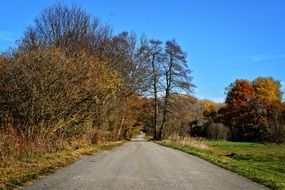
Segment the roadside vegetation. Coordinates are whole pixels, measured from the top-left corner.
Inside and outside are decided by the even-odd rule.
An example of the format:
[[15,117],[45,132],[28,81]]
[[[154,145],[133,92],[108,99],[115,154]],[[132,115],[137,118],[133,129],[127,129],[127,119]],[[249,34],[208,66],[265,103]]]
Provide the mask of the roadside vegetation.
[[284,190],[285,188],[285,144],[263,144],[251,142],[240,142],[220,141],[200,139],[190,138],[181,139],[173,138],[171,140],[157,141],[158,144],[176,149],[197,156],[213,163],[217,165],[235,172],[252,180],[273,189]]
[[[42,174],[53,170],[89,152],[90,147],[99,147],[103,143],[116,142],[130,139],[144,128],[151,126],[153,113],[161,114],[163,118],[157,130],[157,137],[161,139],[164,135],[163,131],[168,127],[168,112],[171,102],[171,95],[181,89],[190,92],[193,86],[186,59],[186,54],[175,39],[168,40],[164,42],[143,36],[139,37],[133,32],[124,31],[114,34],[111,26],[102,24],[97,18],[92,16],[77,6],[66,6],[59,3],[45,9],[35,19],[34,23],[26,28],[22,38],[18,40],[18,46],[0,54],[0,165],[1,176],[0,185],[11,188],[21,184]],[[157,91],[153,93],[153,86],[157,86]],[[155,94],[157,98],[155,102],[151,97]]]
[[63,150],[49,153],[47,152],[40,152],[24,158],[16,160],[12,160],[0,163],[0,189],[14,189],[25,184],[27,182],[55,172],[58,169],[64,166],[68,165],[85,155],[92,155],[115,147],[123,144],[123,142],[111,142],[94,145],[83,144]]

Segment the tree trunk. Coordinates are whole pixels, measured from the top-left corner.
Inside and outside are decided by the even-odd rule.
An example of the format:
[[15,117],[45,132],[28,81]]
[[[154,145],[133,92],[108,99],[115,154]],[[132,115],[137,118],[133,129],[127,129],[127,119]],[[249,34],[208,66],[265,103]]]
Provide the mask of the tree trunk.
[[161,140],[163,135],[163,130],[165,126],[166,120],[167,111],[165,108],[163,111],[163,115],[162,124],[161,124],[157,138],[159,140]]
[[157,93],[156,95],[155,93],[154,108],[154,123],[153,134],[153,138],[156,139],[157,139],[157,124],[158,110]]
[[163,116],[162,123],[159,131],[158,138],[160,140],[162,139],[164,127],[167,120],[167,116],[169,100],[170,92],[172,84],[172,74],[173,58],[171,57],[170,56],[169,67],[165,74],[166,80],[165,97],[164,103]]
[[157,72],[155,66],[155,56],[153,55],[152,59],[152,63],[153,77],[153,81],[154,97],[154,116],[153,120],[154,118],[153,134],[153,138],[156,139],[157,139],[157,126],[158,110],[158,106],[157,89]]
[[162,139],[164,127],[165,127],[165,124],[167,120],[167,113],[168,105],[169,93],[167,90],[166,93],[164,106],[163,113],[163,117],[161,125],[159,131],[157,139],[160,140]]
[[117,140],[120,140],[121,132],[124,124],[125,116],[124,116],[121,118],[120,125],[118,133]]

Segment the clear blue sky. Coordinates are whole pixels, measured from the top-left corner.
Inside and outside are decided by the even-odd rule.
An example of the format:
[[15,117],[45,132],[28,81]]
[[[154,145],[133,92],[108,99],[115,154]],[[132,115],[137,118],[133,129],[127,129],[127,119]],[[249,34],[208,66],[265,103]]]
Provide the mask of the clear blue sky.
[[[181,45],[188,55],[189,66],[193,72],[194,82],[197,86],[195,91],[195,95],[200,98],[207,98],[216,101],[223,101],[224,97],[224,90],[227,85],[239,78],[251,80],[259,76],[271,76],[281,81],[283,85],[283,91],[285,86],[285,0],[238,0],[234,1],[228,0],[145,0],[141,1],[137,0],[79,0],[77,1],[59,1],[65,4],[76,4],[87,10],[91,14],[100,18],[102,22],[112,25],[115,33],[122,31],[133,31],[139,34],[143,33],[148,37],[163,40],[175,38]],[[20,38],[24,30],[28,25],[33,24],[34,17],[38,15],[42,9],[58,1],[48,0],[43,1],[25,0],[10,0],[5,2],[1,2],[0,13],[0,51],[3,51],[10,46],[15,46],[15,41]]]

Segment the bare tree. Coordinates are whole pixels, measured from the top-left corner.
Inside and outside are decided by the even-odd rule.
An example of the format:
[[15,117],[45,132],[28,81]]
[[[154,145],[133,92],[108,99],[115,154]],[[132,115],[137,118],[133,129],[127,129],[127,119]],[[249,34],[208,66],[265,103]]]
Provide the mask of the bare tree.
[[86,51],[92,51],[96,56],[101,58],[104,57],[104,49],[109,49],[105,47],[109,45],[112,38],[112,32],[111,27],[106,25],[102,25],[96,17],[92,18],[90,15],[80,8],[76,6],[64,6],[59,3],[51,7],[44,9],[40,15],[35,19],[35,24],[27,28],[27,30],[25,31],[21,46],[24,47],[32,48],[39,45],[50,46],[55,46],[60,47],[70,54],[76,54],[78,50],[83,49]]
[[163,70],[164,74],[164,87],[165,93],[163,109],[162,118],[162,122],[160,128],[159,127],[158,139],[161,139],[163,135],[163,130],[168,119],[170,104],[171,93],[176,92],[180,92],[178,93],[184,92],[188,93],[191,92],[194,86],[191,81],[192,81],[192,77],[190,75],[190,71],[188,67],[186,59],[187,55],[183,51],[181,47],[175,40],[171,40],[166,42],[165,52],[167,59],[165,62]]
[[60,4],[55,5],[55,6],[44,9],[40,16],[35,19],[35,27],[29,27],[26,33],[26,38],[24,38],[24,42],[28,43],[32,43],[36,42],[37,43],[54,44],[66,46],[71,44],[72,42],[76,41],[78,42],[87,35],[90,23],[90,16],[85,12],[79,8],[74,6],[72,7],[63,6]]
[[158,103],[159,99],[158,98],[159,86],[159,82],[161,74],[161,69],[162,63],[164,60],[164,55],[162,46],[162,42],[158,40],[150,40],[149,43],[150,43],[149,52],[150,60],[149,58],[150,64],[151,86],[151,93],[154,99],[154,104],[153,127],[153,138],[156,139],[157,139],[157,135],[158,117]]

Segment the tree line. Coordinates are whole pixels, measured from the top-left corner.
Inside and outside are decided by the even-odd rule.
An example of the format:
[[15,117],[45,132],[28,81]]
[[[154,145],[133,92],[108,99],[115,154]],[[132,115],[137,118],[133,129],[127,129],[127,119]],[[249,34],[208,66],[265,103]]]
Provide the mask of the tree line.
[[56,149],[77,138],[86,137],[92,143],[103,141],[126,139],[130,138],[144,127],[147,123],[145,118],[151,116],[151,123],[155,123],[154,138],[162,139],[165,127],[169,120],[171,101],[171,97],[174,92],[190,91],[193,86],[191,82],[190,72],[186,63],[186,54],[175,40],[169,40],[164,43],[158,40],[149,40],[144,36],[138,37],[135,33],[129,32],[113,33],[110,26],[101,24],[99,20],[93,17],[77,6],[66,6],[57,4],[43,10],[39,16],[35,18],[35,23],[27,28],[15,49],[2,53],[0,57],[0,126],[2,142],[1,150],[13,141],[17,144],[29,144],[33,143],[38,147],[43,146],[43,149]]
[[239,79],[229,85],[226,89],[227,96],[225,101],[225,105],[216,110],[213,103],[208,105],[209,109],[204,112],[204,118],[198,121],[196,120],[190,123],[190,132],[192,135],[209,137],[219,139],[228,139],[236,141],[247,141],[272,142],[281,143],[285,141],[285,105],[282,101],[282,94],[280,81],[276,80],[271,77],[259,77],[252,81],[241,79]]

